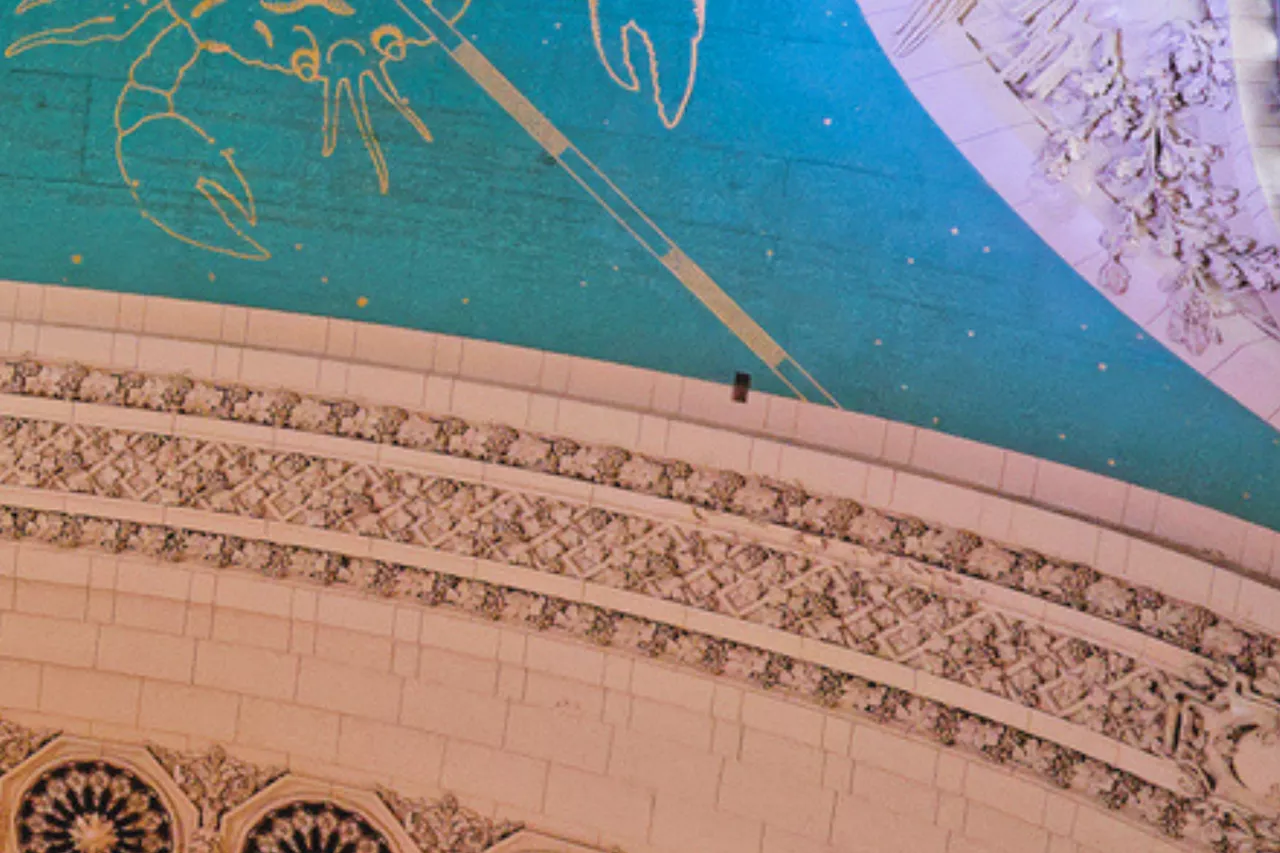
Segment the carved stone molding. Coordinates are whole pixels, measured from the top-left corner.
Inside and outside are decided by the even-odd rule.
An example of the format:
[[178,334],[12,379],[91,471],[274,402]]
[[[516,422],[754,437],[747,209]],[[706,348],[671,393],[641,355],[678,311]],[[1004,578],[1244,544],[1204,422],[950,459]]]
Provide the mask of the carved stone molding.
[[[490,819],[460,805],[452,794],[433,800],[407,798],[390,789],[360,790],[287,773],[227,811],[220,835],[225,853],[483,853],[522,828],[521,824]],[[250,778],[260,781],[276,771],[236,762]],[[187,761],[203,761],[203,756],[186,756]]]
[[211,853],[216,850],[216,841],[222,832],[222,825],[226,814],[244,803],[285,772],[283,768],[261,768],[230,756],[219,745],[202,754],[187,754],[153,745],[149,750],[195,807],[198,815],[198,822],[189,844],[190,853]]
[[[1188,604],[1081,564],[1064,561],[958,529],[865,506],[854,501],[808,492],[792,483],[546,435],[496,424],[476,423],[385,406],[189,378],[21,359],[0,361],[0,393],[180,414],[331,436],[483,462],[617,488],[865,549],[869,553],[905,559],[941,572],[976,578],[1088,614],[1248,672],[1261,673],[1274,664],[1278,652],[1276,639],[1244,631],[1205,608]],[[211,484],[194,482],[201,472],[191,470],[183,482],[170,484],[180,499]],[[35,465],[18,482],[39,484],[43,475]]]
[[491,849],[489,853],[598,853],[593,849],[570,841],[534,831],[526,830],[514,835]]
[[393,853],[390,843],[362,814],[348,810],[327,800],[305,800],[299,799],[276,806],[251,827],[239,847],[240,853],[329,853],[334,850],[346,853]]
[[[1200,785],[1183,792],[1161,787],[1062,745],[972,713],[820,665],[659,622],[549,596],[405,566],[350,559],[303,548],[134,525],[115,549],[170,559],[198,558],[202,554],[217,555],[221,565],[257,571],[273,577],[345,586],[379,597],[393,596],[490,620],[507,622],[688,667],[707,674],[739,680],[749,686],[805,700],[832,711],[849,713],[997,764],[1082,795],[1170,835],[1236,853],[1255,853],[1258,842],[1280,843],[1280,823],[1273,814],[1255,812],[1230,799],[1231,789]],[[64,533],[73,525],[78,533],[94,530],[97,520],[24,510],[19,525],[44,541],[74,544]],[[414,838],[432,838],[431,821],[452,813],[447,803],[433,808],[411,806],[383,792],[383,799]],[[1192,744],[1206,741],[1186,734],[1180,757],[1200,768],[1205,762]],[[466,829],[459,836],[484,838],[506,831],[499,826]]]
[[985,604],[930,589],[928,581],[887,567],[871,572],[858,563],[769,546],[690,525],[664,522],[515,490],[363,464],[196,439],[166,437],[68,424],[9,418],[0,420],[0,483],[262,518],[427,547],[449,554],[486,559],[635,592],[752,622],[899,663],[1071,721],[1134,747],[1165,757],[1163,707],[1178,678],[1127,655],[998,611]]
[[[0,363],[0,391],[262,424],[503,465],[625,489],[715,513],[689,522],[600,507],[526,488],[213,440],[21,417],[0,418],[0,483],[282,522],[492,561],[653,597],[899,663],[1056,716],[1184,768],[1186,790],[1162,787],[1025,731],[806,660],[588,604],[399,564],[198,530],[0,506],[0,535],[70,546],[95,547],[341,586],[567,634],[585,641],[657,657],[892,724],[1088,795],[1174,835],[1240,852],[1280,838],[1271,804],[1267,733],[1225,724],[1220,710],[1238,693],[1263,710],[1277,708],[1280,686],[1276,639],[1208,611],[1078,565],[769,480],[493,426],[432,417],[407,411],[185,379],[25,361]],[[1082,613],[1199,656],[1195,667],[1142,658],[955,592],[954,577],[970,578]],[[200,826],[212,834],[225,818],[216,796],[200,806]],[[417,820],[418,832],[453,832],[438,814]],[[750,520],[752,532],[717,518]]]
[[225,853],[415,853],[417,846],[375,793],[290,775],[286,775],[246,801],[228,812],[222,834]]
[[0,730],[30,742],[41,738],[49,745],[17,766],[0,768],[0,802],[17,804],[0,829],[0,849],[17,853],[485,853],[524,828],[522,824],[489,819],[463,806],[450,794],[436,800],[408,799],[388,789],[364,791],[288,774],[279,768],[261,767],[230,756],[217,744],[203,753],[185,753],[151,745],[145,748],[39,733],[0,719]]
[[128,770],[105,760],[83,760],[63,763],[43,771],[24,794],[17,808],[16,827],[17,850],[21,853],[41,853],[64,849],[84,853],[175,853],[176,844],[173,822],[156,791]]
[[0,720],[0,775],[7,773],[25,761],[38,750],[58,735],[55,731],[30,729],[5,720]]
[[182,853],[195,825],[193,810],[145,749],[56,736],[42,748],[0,777],[0,800],[10,809],[0,826],[0,848],[15,853]]
[[422,853],[474,853],[501,848],[496,846],[505,838],[521,831],[522,825],[515,822],[490,820],[461,805],[454,796],[446,796],[438,800],[412,799],[404,797],[387,788],[380,788],[377,793]]

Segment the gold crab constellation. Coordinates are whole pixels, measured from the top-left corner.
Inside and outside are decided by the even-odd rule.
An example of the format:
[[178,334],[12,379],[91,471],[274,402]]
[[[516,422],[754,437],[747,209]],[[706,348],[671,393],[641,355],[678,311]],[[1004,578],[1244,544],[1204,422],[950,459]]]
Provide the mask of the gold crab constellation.
[[[229,57],[247,69],[280,74],[322,90],[322,156],[329,157],[335,152],[343,113],[352,119],[371,160],[382,194],[390,188],[389,166],[370,117],[369,98],[375,94],[396,109],[424,142],[432,141],[431,131],[393,80],[391,66],[405,61],[411,49],[434,44],[436,35],[412,28],[416,18],[403,4],[338,0],[116,0],[104,13],[39,30],[14,40],[4,51],[10,59],[33,49],[59,45],[77,47],[147,38],[131,64],[114,108],[115,152],[120,173],[144,218],[172,237],[198,248],[247,260],[267,260],[272,254],[250,233],[259,223],[254,194],[231,147],[221,146],[196,120],[182,112],[177,101],[186,75],[205,54]],[[663,125],[674,129],[688,106],[696,74],[697,50],[705,24],[705,0],[663,0],[689,9],[687,33],[672,50],[681,79],[665,93],[660,75],[658,49],[640,17],[630,13],[631,0],[588,0],[595,46],[610,77],[629,92],[642,88],[631,54],[633,35],[647,52],[653,98]],[[76,14],[69,0],[22,0],[14,12],[20,16]],[[425,6],[451,27],[465,15],[472,0],[425,0]],[[156,163],[181,161],[189,173],[164,181]],[[176,205],[184,212],[180,222],[164,211],[175,208],[174,189],[197,203]]]
[[[115,150],[119,170],[143,217],[174,238],[203,249],[249,260],[267,260],[271,253],[248,232],[259,223],[253,192],[230,147],[221,147],[199,123],[181,112],[176,100],[188,71],[206,54],[229,56],[247,68],[286,75],[303,83],[321,87],[323,100],[322,153],[329,157],[335,149],[342,111],[351,114],[375,169],[380,190],[386,192],[390,183],[386,160],[371,123],[367,99],[375,92],[394,107],[426,142],[432,134],[393,81],[388,66],[404,60],[410,47],[428,45],[429,39],[408,37],[392,23],[370,21],[344,0],[262,0],[248,8],[245,0],[160,0],[154,3],[117,4],[119,13],[93,16],[67,26],[48,27],[15,40],[5,51],[7,58],[51,45],[83,46],[127,40],[145,28],[160,28],[132,61],[114,108]],[[195,166],[189,182],[178,186],[208,203],[192,206],[203,214],[180,224],[167,220],[153,199],[157,190],[164,190],[166,207],[172,205],[173,184],[160,185],[148,171],[147,151],[157,146]],[[24,0],[15,11],[22,16],[40,8],[58,10],[66,0]],[[460,0],[453,12],[454,21],[464,14],[470,0]]]

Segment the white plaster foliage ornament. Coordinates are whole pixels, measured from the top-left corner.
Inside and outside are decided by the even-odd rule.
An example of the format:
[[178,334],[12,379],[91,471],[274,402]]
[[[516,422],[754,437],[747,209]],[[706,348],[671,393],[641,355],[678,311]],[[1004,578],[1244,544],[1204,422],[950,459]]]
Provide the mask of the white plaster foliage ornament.
[[1226,316],[1241,315],[1267,334],[1280,339],[1280,328],[1259,297],[1280,290],[1280,249],[1255,240],[1238,206],[1240,194],[1223,168],[1222,124],[1235,95],[1224,10],[1205,0],[1157,5],[1150,21],[1127,19],[1107,0],[917,0],[899,32],[899,54],[915,51],[942,25],[957,23],[993,69],[1049,133],[1038,159],[1046,180],[1057,183],[1077,178],[1103,192],[1115,212],[1100,241],[1108,256],[1098,272],[1098,284],[1113,292],[1124,293],[1132,283],[1131,263],[1144,254],[1169,270],[1159,285],[1168,295],[1170,339],[1197,355],[1223,340],[1217,324]]

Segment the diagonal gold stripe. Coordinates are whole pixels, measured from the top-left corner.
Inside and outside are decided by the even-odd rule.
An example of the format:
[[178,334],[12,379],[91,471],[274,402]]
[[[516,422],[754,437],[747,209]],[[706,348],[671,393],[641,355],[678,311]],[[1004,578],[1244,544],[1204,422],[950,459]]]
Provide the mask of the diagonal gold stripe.
[[751,318],[706,272],[678,247],[674,247],[660,259],[664,266],[758,357],[771,369],[777,368],[786,356],[785,352],[756,321]]
[[558,158],[571,146],[568,139],[485,57],[468,41],[464,41],[451,53],[456,62],[552,156]]

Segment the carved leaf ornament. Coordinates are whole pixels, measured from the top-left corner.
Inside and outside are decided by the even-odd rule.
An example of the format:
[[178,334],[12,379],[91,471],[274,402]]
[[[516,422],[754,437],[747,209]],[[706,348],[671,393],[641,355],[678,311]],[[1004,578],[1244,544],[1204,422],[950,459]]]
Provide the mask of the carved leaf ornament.
[[1116,23],[1118,5],[1102,0],[917,0],[899,30],[898,53],[906,54],[920,47],[940,27],[957,22],[1005,83],[1048,130],[1039,157],[1039,166],[1049,182],[1063,182],[1080,172],[1112,201],[1115,215],[1100,240],[1109,257],[1097,271],[1099,285],[1123,294],[1132,283],[1131,261],[1147,251],[1167,262],[1172,270],[1160,283],[1169,307],[1168,331],[1171,339],[1197,355],[1223,340],[1217,323],[1226,316],[1241,315],[1270,336],[1280,338],[1280,328],[1258,296],[1280,290],[1280,247],[1260,244],[1238,220],[1240,192],[1216,172],[1225,152],[1211,140],[1235,94],[1226,24],[1210,3],[1201,0],[1160,11],[1162,23],[1153,28],[1141,22]]

